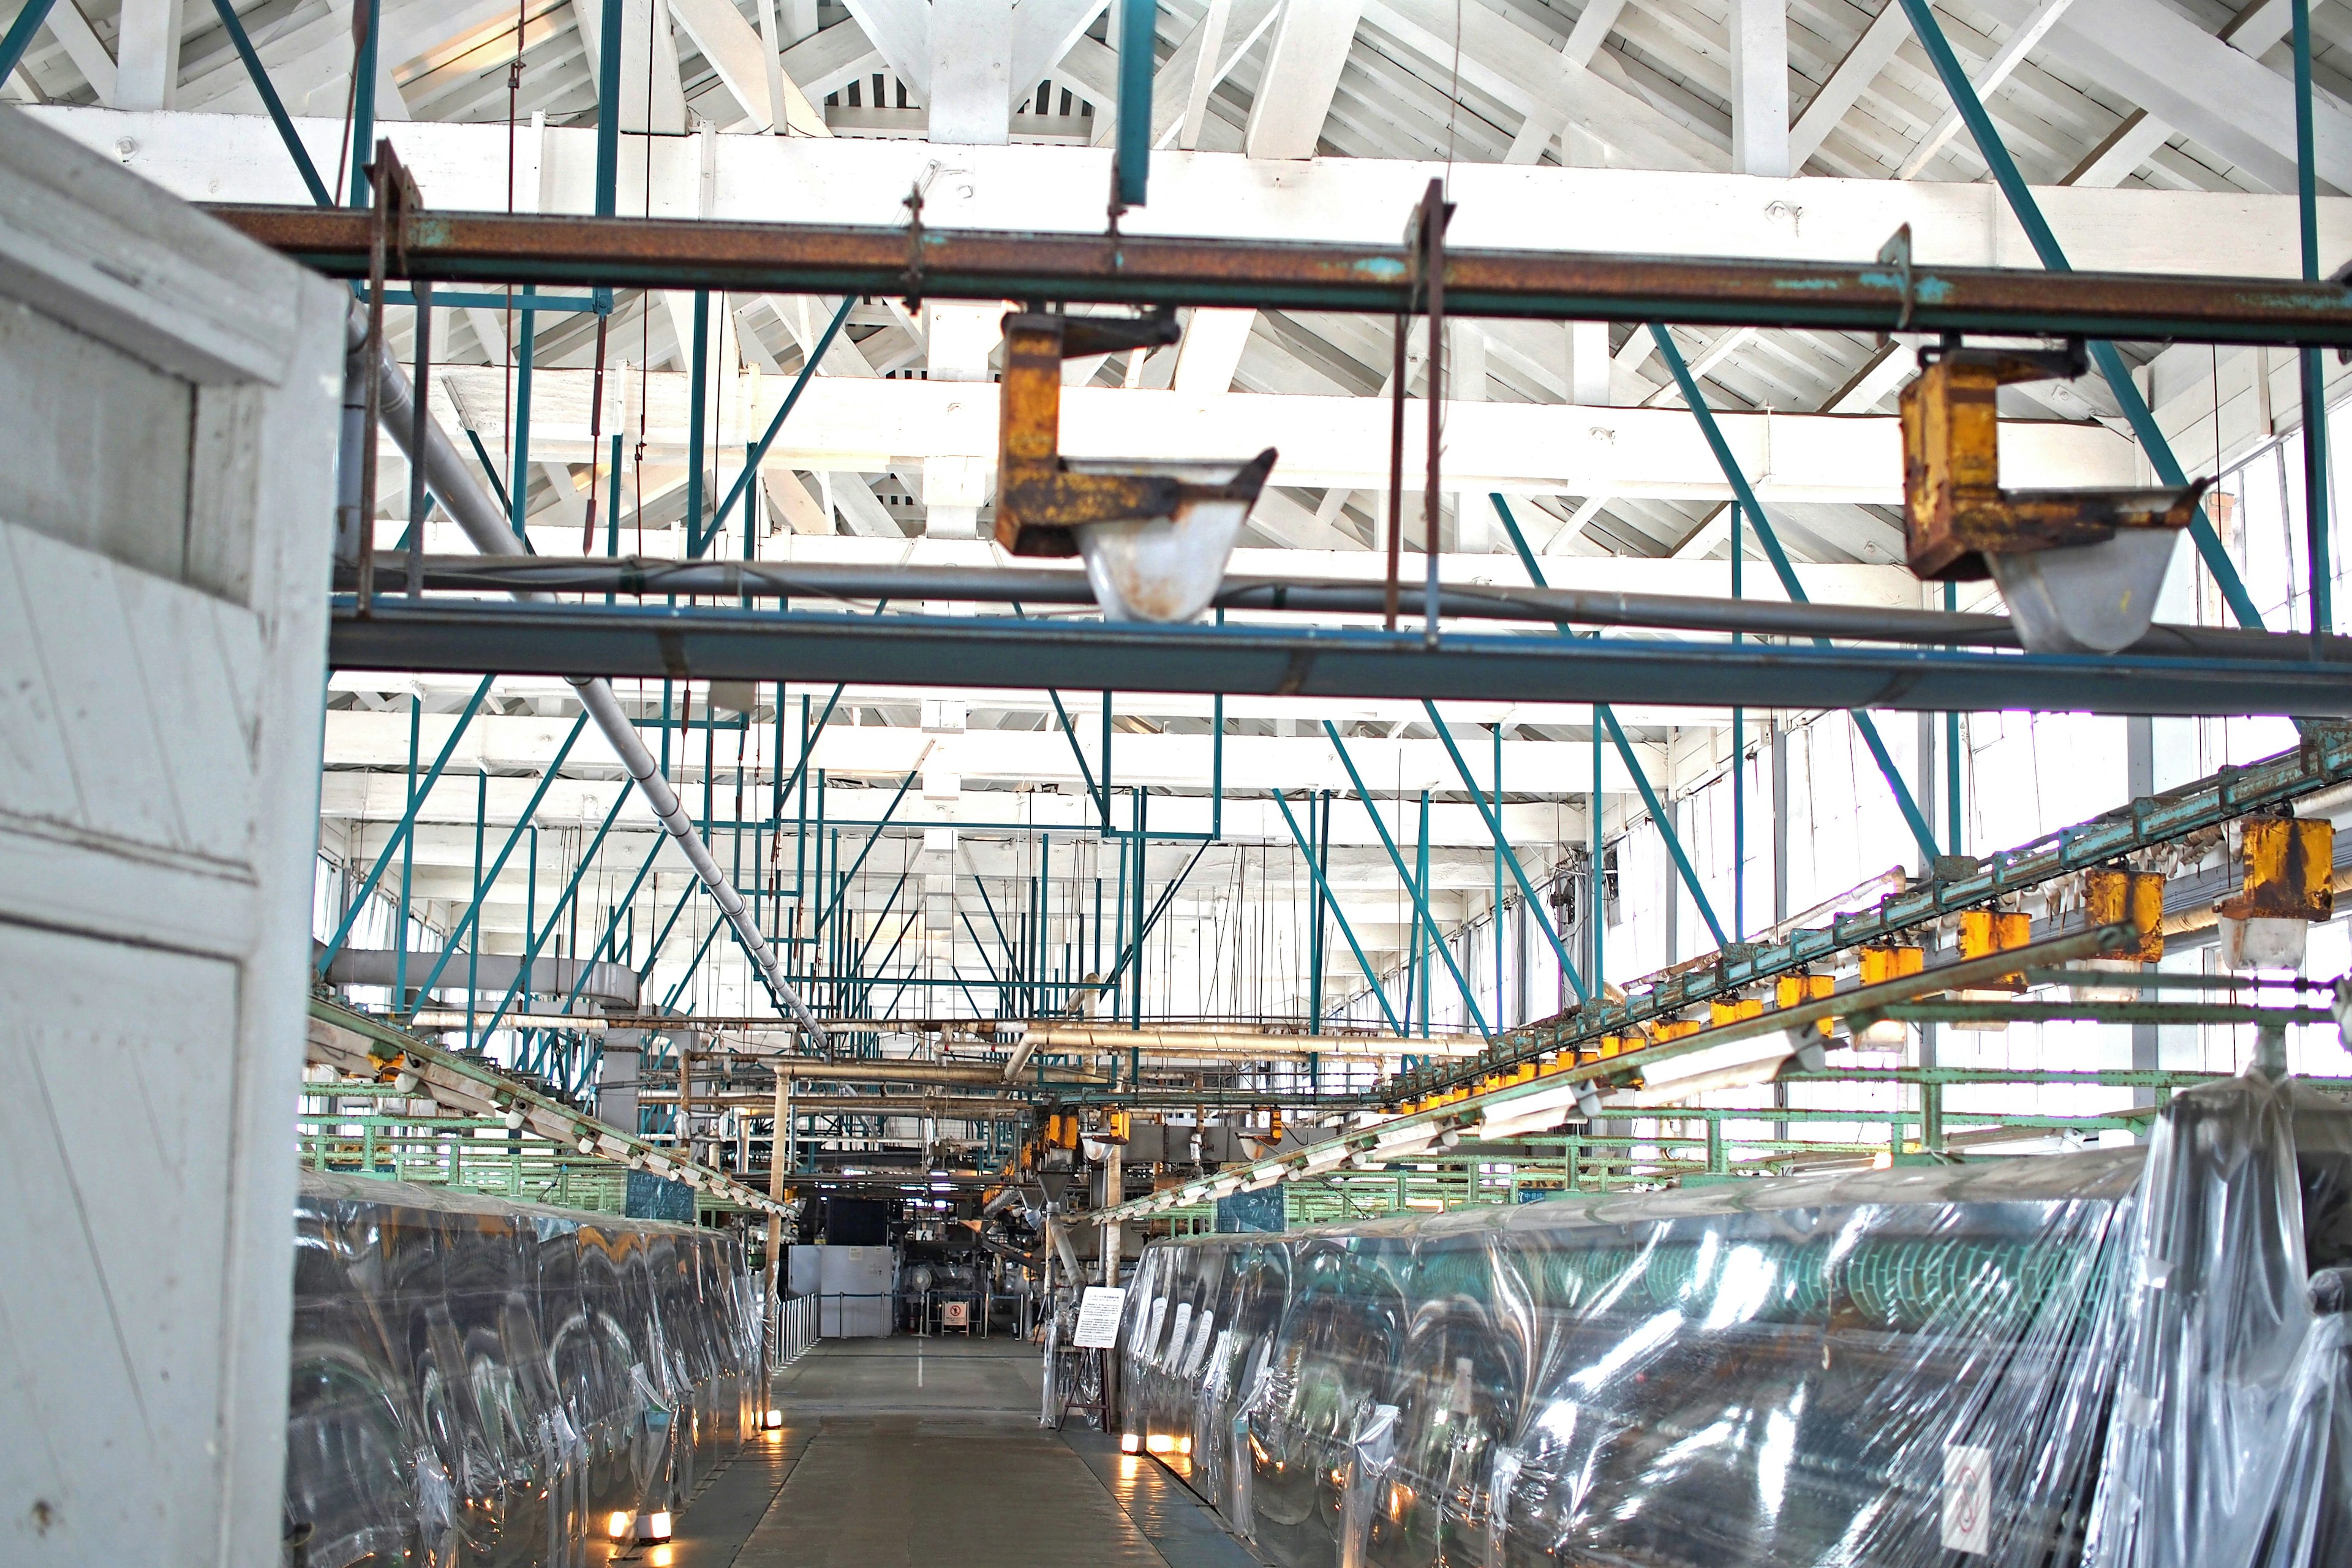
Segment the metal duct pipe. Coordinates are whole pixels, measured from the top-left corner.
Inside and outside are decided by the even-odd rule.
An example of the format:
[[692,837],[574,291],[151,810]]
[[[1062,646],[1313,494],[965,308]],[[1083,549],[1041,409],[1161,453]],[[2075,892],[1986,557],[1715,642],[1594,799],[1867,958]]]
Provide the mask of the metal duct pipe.
[[[750,917],[744,900],[725,876],[604,678],[570,677],[583,705],[719,906],[771,991],[813,1040],[824,1040],[826,1030],[783,974],[775,955]],[[512,530],[506,515],[481,489],[455,447],[435,420],[425,420],[425,451],[410,451],[415,391],[389,350],[379,346],[376,367],[380,424],[424,473],[427,486],[473,543],[488,556],[527,556],[528,549]],[[365,316],[355,310],[346,326],[351,342],[364,351]],[[516,598],[544,597],[519,592]]]
[[[978,1120],[1014,1120],[1028,1114],[1034,1109],[1029,1101],[992,1096],[920,1094],[899,1096],[841,1095],[793,1097],[793,1112],[799,1115],[829,1114],[913,1116]],[[764,1091],[755,1093],[695,1094],[696,1108],[730,1108],[766,1113],[773,1108],[773,1094]],[[650,1104],[668,1104],[677,1100],[674,1088],[641,1090],[641,1100]]]
[[[577,959],[541,957],[530,963],[533,994],[569,994],[576,985],[582,996],[605,1003],[617,1009],[633,1010],[639,1005],[638,976],[625,965],[610,963],[586,964]],[[357,950],[346,947],[337,952],[324,977],[331,984],[391,987],[395,984],[400,956],[392,950]],[[483,952],[471,958],[473,976],[479,986],[498,993],[516,984],[523,965],[520,955]],[[465,1008],[453,1009],[429,1009],[417,1015],[420,1026],[465,1028]],[[441,954],[436,951],[412,950],[406,954],[407,978],[412,985],[425,977]],[[600,1018],[551,1020],[541,1018],[533,1026],[602,1028],[605,1021]],[[448,989],[449,971],[436,989]],[[461,988],[467,975],[456,971],[457,984]],[[485,1010],[476,1016],[487,1025],[490,1015]]]
[[[819,1060],[778,1057],[759,1059],[794,1079],[886,1083],[901,1082],[989,1085],[1002,1085],[1001,1068],[986,1064],[934,1064],[900,1060]],[[1050,1084],[1099,1082],[1097,1079],[1064,1075],[1047,1079]]]
[[1037,1037],[1034,1031],[1024,1035],[1003,1069],[1002,1076],[1004,1081],[1011,1082],[1020,1076],[1036,1047]]
[[1156,1055],[1266,1057],[1315,1055],[1337,1058],[1389,1058],[1404,1054],[1455,1058],[1476,1057],[1485,1047],[1477,1037],[1318,1036],[1216,1029],[1124,1029],[1061,1025],[1033,1026],[1023,1039],[1022,1057],[1032,1050],[1110,1052],[1137,1049]]

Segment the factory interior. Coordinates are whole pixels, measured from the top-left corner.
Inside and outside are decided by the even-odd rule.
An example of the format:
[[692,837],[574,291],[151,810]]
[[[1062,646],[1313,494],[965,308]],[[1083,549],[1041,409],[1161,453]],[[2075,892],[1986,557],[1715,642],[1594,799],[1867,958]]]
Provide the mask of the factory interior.
[[2352,435],[2352,11],[2310,0],[0,0],[0,1563],[301,1568],[2326,1568],[2352,1558],[2352,726],[2342,494]]

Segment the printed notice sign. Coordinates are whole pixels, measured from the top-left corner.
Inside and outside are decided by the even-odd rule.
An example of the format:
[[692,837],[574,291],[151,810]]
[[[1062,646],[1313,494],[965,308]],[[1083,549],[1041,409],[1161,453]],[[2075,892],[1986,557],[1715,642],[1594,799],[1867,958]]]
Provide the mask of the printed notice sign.
[[1950,1444],[1945,1448],[1942,1498],[1942,1544],[1948,1550],[1979,1554],[1989,1554],[1991,1504],[1990,1487],[1991,1455],[1988,1447]]
[[1073,1341],[1075,1347],[1108,1349],[1116,1345],[1127,1289],[1117,1287],[1087,1287],[1081,1300],[1078,1320]]

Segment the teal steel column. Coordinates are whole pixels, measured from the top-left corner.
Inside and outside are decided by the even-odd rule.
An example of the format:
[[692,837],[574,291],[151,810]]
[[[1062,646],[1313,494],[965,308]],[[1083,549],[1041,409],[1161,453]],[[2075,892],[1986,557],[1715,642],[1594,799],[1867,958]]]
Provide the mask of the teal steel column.
[[349,159],[352,172],[347,205],[357,209],[371,206],[373,194],[365,172],[373,156],[376,83],[378,77],[381,0],[366,0],[365,19],[352,68],[352,121]]
[[[1976,91],[1961,68],[1927,0],[1900,0],[1916,35],[2042,265],[2051,271],[2071,271],[2071,267]],[[2086,346],[2147,454],[2161,485],[2183,487],[2188,481],[2168,443],[2112,343],[2095,340]],[[2189,530],[2209,569],[2242,627],[2262,629],[2263,622],[2201,506],[2193,513]]]
[[[1118,873],[1114,902],[1114,925],[1112,947],[1117,957],[1114,967],[1123,974],[1127,960],[1128,917],[1130,900],[1128,889],[1129,866],[1131,838],[1120,836],[1117,841],[1118,850]],[[1119,984],[1113,983],[1102,995],[1108,1003],[1108,1016],[1114,1024],[1122,1013],[1125,1004]]]
[[[709,400],[709,295],[708,289],[697,289],[694,296],[689,361],[689,392],[686,520],[688,559],[698,557],[706,544],[714,541],[719,530],[716,522],[707,536],[702,531],[707,406]],[[747,501],[747,517],[752,510]]]
[[[584,710],[547,767],[515,826],[488,868],[488,882],[494,882],[530,827],[534,816],[590,719]],[[482,875],[478,842],[475,887],[472,901],[445,939],[439,959],[417,989],[420,996],[433,989],[461,937],[467,941],[469,973],[474,963],[473,950],[477,948],[479,915],[488,887]],[[487,771],[478,775],[482,781],[482,808],[486,809]],[[477,839],[481,837],[481,824],[478,814]]]
[[1313,881],[1312,921],[1310,931],[1310,971],[1308,978],[1309,1034],[1320,1035],[1322,1023],[1325,923],[1325,870],[1328,864],[1325,836],[1328,816],[1328,801],[1316,793],[1309,794],[1307,800],[1309,831],[1307,838],[1301,841],[1295,822],[1291,824],[1293,837],[1307,862]]
[[530,303],[536,299],[536,287],[526,285],[522,292],[519,340],[516,345],[517,373],[511,444],[512,478],[509,500],[511,526],[517,538],[525,540],[529,499],[530,426],[535,342],[535,312]]
[[496,1031],[499,1020],[519,996],[523,969],[528,969],[574,900],[586,874],[635,786],[635,779],[625,779],[608,814],[581,857],[565,889],[547,920],[526,945],[522,964],[508,992],[481,1031],[485,1039]]
[[1492,1040],[1492,1034],[1428,907],[1423,889],[1409,876],[1401,855],[1336,728],[1328,719],[1322,724],[1396,871],[1412,900],[1417,916],[1428,928],[1435,942],[1436,952],[1443,957],[1452,973],[1469,1014],[1483,1037]]
[[[596,132],[595,216],[616,216],[620,85],[624,18],[623,0],[601,0],[596,79],[597,116]],[[614,470],[617,485],[618,465]]]
[[[1541,903],[1514,848],[1509,845],[1499,817],[1501,778],[1499,726],[1496,732],[1496,806],[1491,809],[1479,792],[1465,759],[1433,702],[1424,700],[1423,706],[1436,732],[1486,822],[1496,847],[1498,866],[1507,865],[1580,1002],[1591,1000],[1591,994],[1549,918],[1542,911]],[[1497,948],[1499,953],[1500,883],[1497,879]],[[1498,970],[1498,1011],[1501,983]]]
[[1156,60],[1156,0],[1118,0],[1119,30],[1118,55],[1113,212],[1145,205],[1150,151]]
[[1136,870],[1133,886],[1134,940],[1131,950],[1133,963],[1133,1003],[1130,1021],[1134,1027],[1141,1027],[1145,979],[1144,945],[1148,931],[1144,909],[1148,868],[1147,791],[1139,785],[1134,789]]
[[[614,557],[619,556],[620,477],[623,470],[623,437],[617,433],[611,437],[610,463],[606,491],[607,554]],[[608,605],[616,602],[616,595],[608,592],[604,600]]]
[[[1496,1020],[1498,1026],[1508,1028],[1505,1002],[1507,993],[1503,938],[1504,868],[1504,840],[1498,833],[1495,839],[1493,901],[1494,918],[1493,943],[1495,952],[1496,990]],[[1502,725],[1499,720],[1491,729],[1495,784],[1494,816],[1498,818],[1502,803],[1503,755]],[[1476,786],[1465,778],[1475,801],[1477,797]]]
[[[406,1007],[407,931],[411,899],[414,833],[402,837],[401,878],[395,909],[395,978],[392,1010],[398,1013]],[[415,769],[418,758],[421,719],[421,697],[413,694],[407,772],[408,795],[403,821],[413,822],[424,792],[418,790]]]
[[875,917],[873,928],[857,948],[852,963],[853,969],[863,973],[866,959],[878,937],[882,926],[895,907],[896,902],[906,885],[914,865],[913,858],[909,857],[907,867],[901,872],[886,901]]
[[[1744,709],[1735,706],[1731,710],[1732,748],[1733,940],[1745,941],[1745,748]],[[1739,505],[1736,501],[1727,508],[1731,596],[1735,602],[1743,598],[1741,516]],[[1745,637],[1736,631],[1731,639],[1736,647]]]
[[[538,855],[537,828],[535,822],[530,828],[527,871],[526,898],[526,931],[536,927],[536,885]],[[520,973],[524,994],[530,994],[531,979],[530,965],[527,961],[521,967]]]
[[1595,712],[1621,756],[1680,876],[1719,949],[1727,944],[1727,938],[1662,801],[1654,789],[1609,704],[1594,704]]
[[[1962,767],[1960,716],[1956,710],[1945,713],[1947,850],[1956,858],[1965,853],[1964,820],[1961,795]],[[1947,581],[1943,585],[1943,606],[1947,612],[1957,612],[1957,583]]]
[[[475,825],[473,870],[474,895],[472,908],[478,911],[482,902],[485,885],[483,878],[484,831],[487,814],[487,771],[478,773],[477,820]],[[467,946],[467,1016],[466,1036],[469,1051],[475,1044],[475,1013],[478,1004],[478,941],[469,941]],[[450,941],[445,939],[440,963],[446,964],[451,946]]]
[[[1593,707],[1596,747],[1601,729],[1605,728],[1643,801],[1679,875],[1719,947],[1725,944],[1724,932],[1693,865],[1685,854],[1681,841],[1609,705],[1596,702]],[[1547,579],[1501,493],[1491,492],[1489,497],[1531,581],[1539,588],[1549,587]],[[1563,637],[1575,636],[1568,622],[1555,622],[1557,632]]]
[[[1755,530],[1757,536],[1790,600],[1799,603],[1810,602],[1763,510],[1672,337],[1663,326],[1653,324],[1649,330],[1659,351],[1671,371],[1719,467]],[[1938,855],[1933,834],[1885,748],[1875,725],[1867,713],[1857,710],[1849,712],[1927,862],[1930,866]]]
[[[2332,590],[2325,371],[2321,350],[2305,348],[2299,353],[2304,422],[2307,565],[2310,600],[2310,630],[2316,638],[2332,631]],[[2315,167],[2309,0],[2292,0],[2301,256],[2304,279],[2315,281],[2320,278],[2315,196]]]
[[864,847],[851,864],[840,889],[819,917],[820,926],[838,910],[850,880],[855,879],[873,847],[895,816],[896,811],[918,776],[918,771],[912,769],[902,781],[888,807],[870,833]]
[[1596,722],[1591,729],[1591,788],[1589,805],[1590,879],[1588,923],[1593,978],[1591,983],[1597,994],[1606,998],[1604,940],[1606,921],[1606,879],[1605,871],[1603,763],[1600,728]]
[[[1427,1038],[1430,1033],[1430,1016],[1433,1006],[1433,988],[1432,968],[1428,961],[1429,922],[1423,922],[1416,942],[1417,968],[1421,988],[1419,1023],[1423,1037]],[[1420,791],[1415,879],[1423,889],[1429,885],[1429,790]],[[1433,549],[1431,553],[1433,560],[1438,552]],[[1464,999],[1468,1002],[1466,988]]]

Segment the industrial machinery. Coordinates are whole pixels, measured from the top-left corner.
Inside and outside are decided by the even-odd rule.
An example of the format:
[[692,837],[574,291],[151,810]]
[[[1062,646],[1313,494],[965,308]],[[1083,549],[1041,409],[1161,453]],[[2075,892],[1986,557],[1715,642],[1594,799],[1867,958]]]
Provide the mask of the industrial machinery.
[[1180,333],[1171,313],[1078,317],[1025,310],[1006,316],[1000,404],[1000,449],[995,538],[1013,555],[1080,556],[1106,618],[1181,622],[1200,615],[1214,593],[1241,528],[1275,464],[1276,452],[1269,447],[1245,462],[1072,460],[1060,454],[1060,404],[1064,360],[1174,342]]
[[1902,391],[1899,403],[1904,447],[1907,564],[1919,578],[1938,581],[1995,579],[2024,645],[2035,652],[2114,652],[2146,634],[2181,531],[2188,527],[2208,479],[2178,489],[2010,490],[2000,485],[1998,391],[2004,384],[2080,376],[2085,368],[2080,343],[2054,352],[1967,347],[1951,339],[1920,352],[1921,374]]
[[[2352,1452],[2330,1435],[2352,1393],[2342,1301],[2352,1252],[2352,1113],[2319,1093],[2254,1074],[2179,1096],[2151,1149],[1830,1175],[1381,1220],[1288,1235],[1202,1237],[1152,1246],[1129,1292],[1122,1331],[1122,1426],[1286,1568],[1452,1563],[1698,1565],[1988,1562],[2001,1564],[2341,1562],[2352,1505]],[[2275,1520],[2310,1543],[2270,1556],[2182,1556],[2183,1542],[2276,1542]]]
[[307,1173],[299,1196],[285,1506],[295,1563],[583,1563],[593,1541],[663,1539],[702,1472],[756,1430],[761,1364],[753,1288],[739,1238],[718,1230],[564,1211],[358,1176]]

